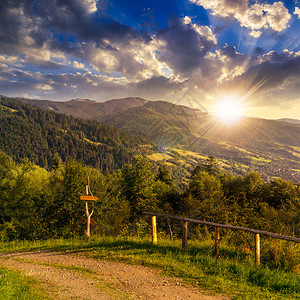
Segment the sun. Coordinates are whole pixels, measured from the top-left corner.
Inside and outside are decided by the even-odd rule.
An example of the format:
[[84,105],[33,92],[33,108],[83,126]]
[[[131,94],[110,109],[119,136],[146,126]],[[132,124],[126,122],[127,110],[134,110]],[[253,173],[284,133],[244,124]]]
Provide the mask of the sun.
[[233,96],[225,96],[227,97],[222,97],[220,100],[216,101],[214,115],[218,118],[227,123],[231,123],[236,122],[243,117],[244,112],[244,108],[242,103],[241,102],[237,97]]

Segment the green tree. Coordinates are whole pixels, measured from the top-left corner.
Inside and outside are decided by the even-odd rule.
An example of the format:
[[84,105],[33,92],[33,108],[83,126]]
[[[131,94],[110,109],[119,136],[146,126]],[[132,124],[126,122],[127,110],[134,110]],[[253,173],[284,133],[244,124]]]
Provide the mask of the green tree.
[[49,173],[45,170],[25,160],[22,164],[11,164],[9,169],[6,171],[5,178],[2,178],[1,183],[1,213],[2,232],[6,232],[2,236],[3,239],[16,239],[14,238],[24,239],[45,238],[48,234],[48,230],[46,222],[47,216],[45,212],[45,208],[48,204],[51,197],[51,193],[49,189]]
[[95,204],[95,213],[93,217],[95,231],[99,233],[99,234],[114,235],[127,232],[129,224],[130,212],[130,206],[129,202],[126,198],[122,192],[122,176],[121,171],[119,171],[106,176],[102,175],[94,177],[98,182],[94,185],[93,180],[91,180],[91,185],[95,191],[96,195],[99,196],[100,201]]
[[192,178],[185,199],[185,213],[192,217],[204,219],[212,221],[216,221],[221,220],[222,213],[222,209],[224,209],[223,195],[222,186],[220,180],[214,176],[211,175],[207,172],[202,171]]
[[131,207],[132,215],[135,216],[140,215],[142,211],[146,210],[150,210],[155,211],[157,208],[157,201],[156,196],[153,190],[155,182],[155,175],[152,171],[152,166],[150,160],[142,156],[135,156],[133,160],[131,165],[125,165],[122,171],[122,179],[123,192],[129,202]]
[[56,170],[62,167],[63,163],[61,158],[60,155],[56,152],[53,157],[51,164],[51,170]]
[[213,155],[209,155],[211,156],[208,156],[206,163],[203,164],[203,170],[207,172],[211,175],[217,175],[219,172],[218,163],[216,159]]
[[60,228],[59,233],[64,236],[71,236],[81,234],[83,234],[85,230],[85,210],[83,201],[80,201],[80,195],[85,195],[85,187],[87,183],[87,175],[85,166],[80,163],[74,159],[69,159],[66,163],[64,175],[63,180],[63,193],[62,197],[59,197],[57,204],[57,222],[56,227]]
[[173,184],[173,180],[170,175],[170,172],[167,167],[166,164],[161,164],[163,165],[159,166],[157,178],[157,180],[161,180],[159,181],[166,183],[168,185],[172,186]]
[[276,178],[270,182],[269,187],[268,195],[266,195],[266,202],[271,206],[275,208],[278,208],[283,204],[287,202],[293,201],[298,195],[297,187],[295,187],[291,181],[286,181],[280,178]]

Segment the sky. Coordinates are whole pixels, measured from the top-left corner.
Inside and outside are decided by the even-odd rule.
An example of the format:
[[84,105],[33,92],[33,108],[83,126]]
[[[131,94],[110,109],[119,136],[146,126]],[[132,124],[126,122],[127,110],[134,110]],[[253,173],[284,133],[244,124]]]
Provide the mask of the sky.
[[300,4],[297,0],[277,1],[226,0],[44,0],[0,0],[0,94],[8,96],[62,101],[78,98],[86,98],[102,102],[109,99],[129,97],[140,97],[150,100],[164,100],[200,109],[209,112],[214,112],[219,103],[242,107],[244,115],[271,119],[282,118],[293,118],[300,119]]

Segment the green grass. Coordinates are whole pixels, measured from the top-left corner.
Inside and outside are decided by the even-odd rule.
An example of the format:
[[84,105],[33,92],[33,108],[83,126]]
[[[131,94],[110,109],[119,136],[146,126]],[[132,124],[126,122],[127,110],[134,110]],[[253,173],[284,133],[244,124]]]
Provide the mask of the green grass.
[[23,276],[19,272],[0,267],[0,299],[7,300],[29,300],[36,299],[34,300],[45,299],[50,299],[42,289],[36,280]]
[[221,258],[217,260],[213,254],[213,241],[189,241],[189,250],[185,252],[181,251],[181,241],[159,240],[158,246],[154,246],[146,239],[141,239],[121,237],[93,237],[89,239],[50,240],[46,241],[3,243],[1,252],[37,250],[70,251],[82,252],[86,255],[95,259],[122,261],[127,263],[144,265],[152,267],[157,267],[163,270],[164,275],[180,277],[204,290],[209,290],[219,293],[227,294],[234,299],[300,299],[300,278],[298,274],[277,269],[271,269],[265,266],[256,267],[253,262],[253,255],[225,246],[220,249]]
[[158,162],[156,161],[171,159],[172,157],[165,153],[155,153],[151,154],[147,156],[150,160],[154,161]]

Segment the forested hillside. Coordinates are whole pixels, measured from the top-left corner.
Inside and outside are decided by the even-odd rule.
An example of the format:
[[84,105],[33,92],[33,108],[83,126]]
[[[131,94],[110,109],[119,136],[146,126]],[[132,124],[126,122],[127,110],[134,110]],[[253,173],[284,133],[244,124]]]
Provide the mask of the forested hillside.
[[[189,163],[198,155],[206,156],[213,155],[221,161],[226,171],[242,175],[246,174],[252,171],[257,171],[262,174],[265,180],[276,177],[292,180],[296,183],[300,181],[300,126],[292,123],[252,118],[241,118],[237,123],[225,123],[214,116],[200,111],[162,101],[147,102],[142,106],[133,108],[102,118],[103,122],[125,130],[136,135],[148,138],[154,143],[166,154],[165,158],[168,163],[174,164],[174,158],[185,162],[186,167],[196,165]],[[177,156],[180,152],[185,154]]]
[[280,177],[298,183],[300,179],[300,124],[294,120],[285,121],[268,120],[253,118],[243,118],[235,123],[225,123],[214,116],[191,108],[162,101],[149,101],[138,98],[114,99],[101,103],[85,100],[74,100],[66,102],[60,102],[22,99],[45,109],[72,114],[86,118],[93,118],[110,125],[127,131],[132,134],[151,140],[158,148],[162,154],[156,156],[156,162],[160,156],[160,162],[166,162],[174,168],[174,173],[189,173],[199,162],[199,157],[203,157],[201,161],[210,155],[215,156],[222,164],[224,171],[231,172],[237,175],[244,175],[252,171],[258,171],[266,181],[276,177]]
[[146,154],[151,152],[152,147],[151,143],[144,139],[139,137],[133,136],[126,132],[106,125],[94,120],[77,119],[73,117],[44,110],[8,97],[0,97],[0,149],[9,155],[16,161],[20,161],[25,158],[43,167],[49,167],[56,152],[64,161],[71,157],[98,168],[103,172],[108,172],[122,167],[124,163],[128,163],[135,154],[142,153]]

